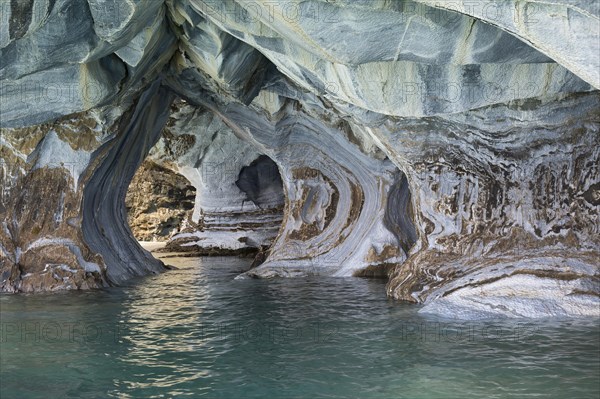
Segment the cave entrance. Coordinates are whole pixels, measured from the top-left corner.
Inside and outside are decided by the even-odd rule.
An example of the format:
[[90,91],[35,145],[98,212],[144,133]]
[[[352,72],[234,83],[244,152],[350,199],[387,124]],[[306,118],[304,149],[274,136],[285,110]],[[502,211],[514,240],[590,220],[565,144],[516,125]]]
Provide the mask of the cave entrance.
[[277,164],[268,156],[258,153],[254,147],[234,135],[232,131],[211,113],[191,106],[182,101],[175,103],[171,110],[171,116],[159,139],[135,174],[129,186],[126,198],[126,206],[129,226],[135,239],[151,251],[177,253],[185,252],[187,256],[230,256],[239,255],[257,258],[257,264],[264,260],[268,250],[277,236],[282,223],[285,200],[282,180]]
[[[227,181],[221,181],[215,191],[215,182],[205,182],[199,191],[184,175],[151,159],[146,159],[135,173],[126,196],[126,206],[129,226],[135,239],[147,249],[163,252],[184,252],[200,256],[223,255],[239,255],[258,256],[259,262],[264,260],[266,252],[277,235],[283,216],[284,197],[282,181],[276,163],[266,156],[260,155]],[[221,206],[212,208],[209,204],[219,201]],[[229,196],[222,195],[227,187],[231,192]],[[197,197],[200,202],[195,206]]]

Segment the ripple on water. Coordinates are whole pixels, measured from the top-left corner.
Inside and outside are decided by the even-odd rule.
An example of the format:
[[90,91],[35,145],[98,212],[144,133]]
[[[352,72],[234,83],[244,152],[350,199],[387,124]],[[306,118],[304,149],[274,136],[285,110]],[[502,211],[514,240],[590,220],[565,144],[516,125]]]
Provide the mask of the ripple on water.
[[600,396],[600,330],[597,320],[493,321],[465,322],[443,320],[417,314],[417,307],[386,300],[384,281],[349,278],[307,278],[272,280],[233,280],[236,274],[248,266],[248,261],[235,258],[170,258],[178,270],[138,280],[128,286],[101,291],[44,295],[0,295],[2,329],[0,398],[45,398],[106,397],[131,398],[178,397],[236,398],[512,398],[595,398]]

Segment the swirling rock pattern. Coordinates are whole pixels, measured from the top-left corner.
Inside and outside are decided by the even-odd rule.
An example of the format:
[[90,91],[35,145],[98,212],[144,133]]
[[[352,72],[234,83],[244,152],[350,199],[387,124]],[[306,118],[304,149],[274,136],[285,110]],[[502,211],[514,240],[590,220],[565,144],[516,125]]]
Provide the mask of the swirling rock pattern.
[[23,291],[93,287],[119,283],[133,276],[163,271],[165,267],[137,246],[126,223],[124,195],[135,170],[148,154],[153,160],[184,175],[197,188],[192,228],[178,242],[199,248],[269,248],[265,262],[241,276],[354,275],[389,275],[388,294],[393,298],[426,304],[422,311],[460,317],[598,315],[600,300],[599,204],[600,180],[600,98],[599,3],[579,0],[480,2],[304,0],[253,1],[155,0],[4,2],[0,25],[1,135],[3,186],[0,277],[2,290]]
[[[516,276],[528,276],[527,290],[515,286],[512,294],[507,291],[501,295],[520,298],[521,308],[493,309],[494,300],[485,299],[489,293],[471,297],[479,312],[528,315],[539,311],[541,306],[557,314],[567,314],[572,311],[540,301],[534,293],[548,292],[549,279],[560,287],[552,291],[567,290],[566,299],[589,304],[591,311],[595,299],[589,295],[597,284],[599,236],[597,203],[590,194],[597,189],[598,175],[598,95],[591,94],[549,103],[525,101],[446,117],[405,121],[410,137],[402,132],[394,134],[391,141],[398,157],[412,159],[412,165],[407,171],[410,180],[418,182],[418,225],[423,229],[421,249],[393,273],[387,292],[397,298],[421,302],[451,302],[472,288],[483,286],[480,291],[485,292],[487,284]],[[486,122],[481,121],[482,114],[487,116]]]

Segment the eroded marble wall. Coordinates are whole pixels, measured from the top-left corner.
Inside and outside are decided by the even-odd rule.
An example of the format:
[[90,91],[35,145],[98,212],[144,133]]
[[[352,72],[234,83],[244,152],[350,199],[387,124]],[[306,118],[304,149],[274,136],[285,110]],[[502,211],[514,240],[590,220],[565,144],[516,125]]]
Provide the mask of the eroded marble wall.
[[[6,8],[1,45],[3,190],[2,275],[3,289],[78,288],[56,280],[27,285],[25,279],[44,274],[43,259],[83,273],[90,286],[123,282],[132,276],[163,271],[163,266],[137,247],[127,226],[122,198],[134,170],[158,142],[153,156],[180,171],[198,188],[193,220],[207,225],[183,238],[193,245],[216,237],[215,246],[230,247],[234,241],[272,246],[263,264],[244,275],[266,277],[314,274],[339,276],[389,274],[388,294],[397,299],[425,303],[424,311],[464,317],[495,316],[595,315],[599,306],[599,142],[599,5],[593,2],[557,0],[542,4],[536,1],[474,2],[394,1],[223,1],[183,0],[153,1],[75,2],[37,0],[30,10],[12,4]],[[90,115],[105,115],[89,134],[97,140],[83,150],[59,133],[66,126],[65,115],[81,124]],[[261,156],[272,160],[280,174],[282,193],[273,191],[272,180],[249,184]],[[35,201],[47,201],[51,210],[70,203],[67,220],[78,217],[82,225],[51,221],[57,211],[36,210]],[[82,255],[64,243],[52,254],[31,243],[60,237],[71,240]],[[63,167],[38,168],[34,165],[74,158],[81,161],[76,173]],[[40,101],[40,94],[55,86],[73,89],[56,101]],[[74,12],[80,20],[75,26],[67,16]],[[39,232],[28,227],[34,219],[40,223]],[[55,181],[50,189],[39,181]],[[248,224],[236,232],[231,226]]]

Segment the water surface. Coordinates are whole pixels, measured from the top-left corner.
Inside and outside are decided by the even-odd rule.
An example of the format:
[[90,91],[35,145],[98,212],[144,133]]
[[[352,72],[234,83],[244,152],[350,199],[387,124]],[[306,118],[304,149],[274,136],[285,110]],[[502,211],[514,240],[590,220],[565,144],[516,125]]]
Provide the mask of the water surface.
[[248,261],[235,258],[165,258],[181,269],[133,282],[129,286],[89,292],[73,292],[48,295],[1,295],[0,398],[203,398],[461,398],[600,398],[600,330],[598,320],[576,320],[456,322],[418,315],[416,307],[385,299],[385,281],[350,278],[306,278],[271,280],[232,280],[238,273],[248,267]]

